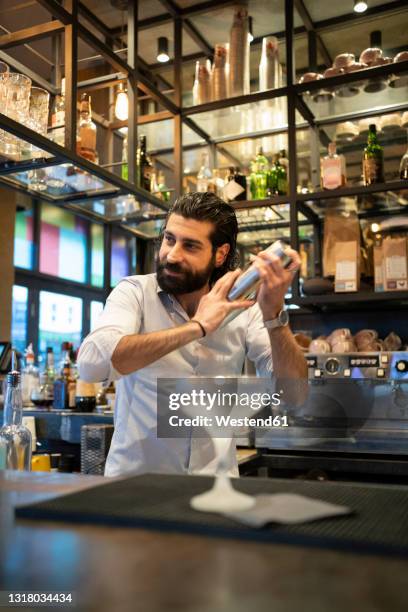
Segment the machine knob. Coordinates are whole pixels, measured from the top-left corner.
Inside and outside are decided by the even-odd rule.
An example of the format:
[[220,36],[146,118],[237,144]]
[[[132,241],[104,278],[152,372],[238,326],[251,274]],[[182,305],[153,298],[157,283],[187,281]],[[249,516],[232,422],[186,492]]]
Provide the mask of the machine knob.
[[408,371],[408,361],[404,360],[399,360],[398,362],[397,360],[395,367],[397,371],[402,373]]
[[329,374],[334,375],[338,373],[340,368],[340,364],[338,359],[334,358],[328,358],[325,364],[325,368],[326,370]]

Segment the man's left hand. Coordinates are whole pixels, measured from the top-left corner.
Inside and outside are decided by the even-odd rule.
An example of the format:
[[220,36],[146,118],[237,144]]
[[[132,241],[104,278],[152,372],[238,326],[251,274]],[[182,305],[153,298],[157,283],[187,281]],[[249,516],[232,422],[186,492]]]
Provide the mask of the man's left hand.
[[263,314],[264,321],[276,318],[284,305],[284,299],[288,289],[292,282],[295,274],[300,267],[301,260],[299,255],[294,249],[289,249],[285,252],[290,256],[292,260],[288,268],[284,268],[279,257],[272,255],[263,251],[258,254],[253,262],[259,271],[261,282],[257,295],[257,300]]

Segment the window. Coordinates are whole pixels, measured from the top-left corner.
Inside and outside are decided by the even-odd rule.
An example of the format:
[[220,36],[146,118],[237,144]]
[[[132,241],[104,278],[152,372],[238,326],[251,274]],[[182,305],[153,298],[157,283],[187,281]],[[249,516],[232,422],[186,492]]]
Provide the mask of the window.
[[129,248],[129,239],[126,235],[113,232],[112,235],[112,247],[111,270],[111,284],[114,288],[122,278],[131,274],[130,270],[131,254]]
[[102,225],[93,223],[91,226],[91,285],[102,288],[104,283],[104,230]]
[[19,351],[23,353],[27,345],[27,331],[28,297],[28,288],[14,284],[12,295],[12,322],[11,339],[13,346]]
[[75,348],[80,346],[82,338],[82,318],[83,302],[81,298],[74,297],[46,291],[40,291],[39,304],[39,354],[46,354],[46,347],[52,347],[57,357],[60,355],[61,346],[62,342],[67,341],[72,342]]
[[75,281],[84,283],[86,279],[87,229],[87,221],[75,215],[56,206],[42,203],[41,210],[40,243],[40,272]]
[[14,246],[14,264],[15,266],[27,269],[32,269],[33,265],[33,213],[32,209],[16,211]]
[[90,306],[90,332],[94,329],[98,319],[103,310],[104,306],[104,303],[99,301],[91,301]]

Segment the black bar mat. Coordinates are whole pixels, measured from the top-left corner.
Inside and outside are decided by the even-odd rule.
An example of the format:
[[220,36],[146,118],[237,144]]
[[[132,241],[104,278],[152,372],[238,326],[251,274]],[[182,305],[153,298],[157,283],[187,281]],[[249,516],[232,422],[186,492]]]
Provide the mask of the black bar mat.
[[263,541],[348,550],[362,552],[408,555],[408,487],[273,479],[243,478],[234,480],[234,488],[250,494],[288,492],[295,493],[337,504],[348,506],[354,511],[353,515],[325,519],[301,525],[288,526],[272,524],[256,529],[242,525],[220,515],[203,513],[192,510],[189,505],[190,498],[209,489],[213,483],[212,477],[149,474],[133,477],[99,486],[46,501],[16,508],[16,516],[33,519],[43,519],[145,528],[163,531],[173,531]]

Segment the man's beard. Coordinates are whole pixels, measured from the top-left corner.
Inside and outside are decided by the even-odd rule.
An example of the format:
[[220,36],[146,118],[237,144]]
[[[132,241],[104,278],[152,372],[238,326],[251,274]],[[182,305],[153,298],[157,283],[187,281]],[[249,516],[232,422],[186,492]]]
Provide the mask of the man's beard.
[[[161,289],[166,292],[175,295],[190,293],[202,289],[209,281],[215,267],[215,254],[214,254],[205,270],[198,272],[194,272],[188,269],[187,270],[177,263],[169,263],[165,260],[161,262],[158,255],[155,263],[156,265],[157,281]],[[165,272],[167,271],[179,273],[173,276]]]

